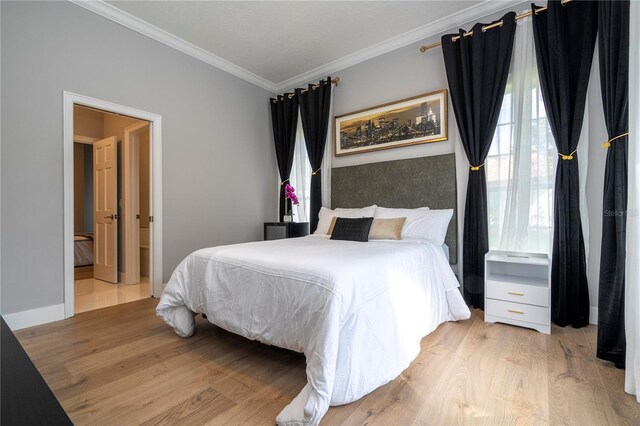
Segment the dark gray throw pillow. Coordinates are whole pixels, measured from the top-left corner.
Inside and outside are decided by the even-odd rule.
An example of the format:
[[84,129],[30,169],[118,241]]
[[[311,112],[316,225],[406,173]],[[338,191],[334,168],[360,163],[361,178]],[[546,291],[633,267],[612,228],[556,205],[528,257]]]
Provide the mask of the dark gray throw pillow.
[[332,240],[343,240],[363,242],[367,242],[368,240],[369,232],[373,221],[373,217],[355,218],[345,218],[337,217],[331,236]]

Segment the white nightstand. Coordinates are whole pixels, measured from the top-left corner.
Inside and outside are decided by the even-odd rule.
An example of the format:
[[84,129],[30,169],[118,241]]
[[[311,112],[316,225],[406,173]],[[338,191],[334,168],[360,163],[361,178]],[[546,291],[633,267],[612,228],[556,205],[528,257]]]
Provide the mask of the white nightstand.
[[549,335],[551,328],[550,305],[550,261],[548,255],[544,254],[497,251],[489,251],[485,257],[485,321],[490,323],[499,322],[530,328]]

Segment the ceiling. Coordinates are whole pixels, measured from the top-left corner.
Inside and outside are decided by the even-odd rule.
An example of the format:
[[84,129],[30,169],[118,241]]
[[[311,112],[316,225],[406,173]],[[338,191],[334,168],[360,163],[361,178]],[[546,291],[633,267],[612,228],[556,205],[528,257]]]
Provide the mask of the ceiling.
[[156,0],[136,1],[87,2],[75,0],[75,3],[179,49],[274,92],[306,82],[402,46],[418,41],[479,17],[507,7],[516,2],[491,1],[160,1]]

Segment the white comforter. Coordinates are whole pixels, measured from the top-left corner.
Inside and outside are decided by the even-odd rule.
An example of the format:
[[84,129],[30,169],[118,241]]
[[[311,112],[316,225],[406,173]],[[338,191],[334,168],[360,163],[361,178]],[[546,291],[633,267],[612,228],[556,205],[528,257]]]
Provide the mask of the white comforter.
[[419,353],[421,339],[443,322],[469,318],[470,313],[457,288],[458,284],[441,248],[431,243],[386,240],[363,243],[331,240],[322,235],[208,248],[193,252],[176,268],[162,296],[156,312],[184,338],[194,333],[194,313],[205,313],[209,321],[229,331],[273,345],[305,353],[307,363],[307,384],[300,393],[277,417],[278,424],[318,424],[330,405],[342,405],[358,399],[398,376]]

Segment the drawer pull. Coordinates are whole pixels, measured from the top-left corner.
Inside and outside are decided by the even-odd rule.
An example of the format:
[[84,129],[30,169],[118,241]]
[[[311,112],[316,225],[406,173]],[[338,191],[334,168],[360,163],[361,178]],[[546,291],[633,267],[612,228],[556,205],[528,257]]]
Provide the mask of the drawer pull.
[[509,312],[517,314],[525,314],[523,313],[525,312],[519,311],[508,309],[508,313]]
[[511,292],[507,292],[507,294],[515,296],[524,296],[524,293]]

